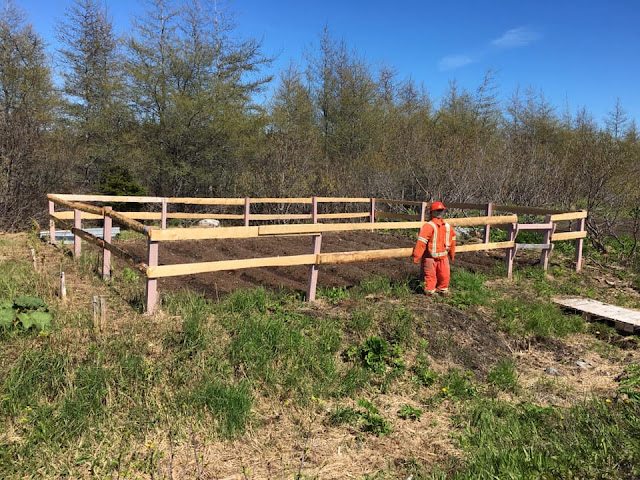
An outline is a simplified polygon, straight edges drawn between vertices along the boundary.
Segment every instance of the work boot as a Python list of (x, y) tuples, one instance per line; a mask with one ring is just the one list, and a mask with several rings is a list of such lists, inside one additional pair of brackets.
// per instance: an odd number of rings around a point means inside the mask
[(442, 289), (436, 290), (436, 293), (442, 296), (446, 296), (450, 295), (448, 288), (446, 289)]

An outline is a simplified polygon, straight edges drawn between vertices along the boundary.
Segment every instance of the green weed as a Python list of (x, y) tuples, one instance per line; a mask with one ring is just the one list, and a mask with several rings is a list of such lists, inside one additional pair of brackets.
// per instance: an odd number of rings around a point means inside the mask
[(329, 415), (326, 421), (327, 425), (336, 426), (347, 424), (357, 426), (361, 432), (368, 432), (378, 436), (386, 435), (392, 432), (390, 424), (380, 413), (373, 403), (363, 398), (359, 398), (357, 403), (360, 408), (355, 409), (338, 405)]
[(529, 334), (542, 337), (558, 336), (562, 337), (570, 333), (581, 332), (585, 330), (584, 322), (580, 317), (573, 315), (563, 315), (562, 311), (555, 305), (539, 301), (527, 301), (517, 298), (500, 299), (494, 304), (495, 316), (498, 328), (510, 334), (523, 336)]
[(348, 328), (360, 336), (364, 336), (368, 332), (372, 325), (374, 321), (374, 314), (373, 309), (358, 309), (353, 312), (350, 316), (347, 322)]
[(487, 377), (487, 381), (489, 384), (502, 391), (507, 391), (513, 393), (517, 393), (519, 389), (518, 384), (518, 378), (513, 360), (509, 359), (503, 359), (490, 371)]
[(354, 290), (359, 296), (363, 296), (375, 294), (393, 298), (403, 298), (408, 296), (411, 294), (411, 290), (409, 286), (409, 281), (396, 282), (385, 276), (375, 276), (362, 280), (358, 286)]
[(455, 400), (467, 400), (477, 395), (477, 390), (471, 379), (472, 375), (470, 371), (462, 372), (457, 369), (450, 369), (447, 373), (441, 377), (441, 392), (443, 397)]
[(398, 412), (398, 417), (406, 420), (419, 420), (423, 413), (422, 410), (407, 404), (404, 404)]
[(350, 295), (346, 288), (342, 287), (332, 287), (326, 288), (318, 289), (318, 297), (326, 299), (329, 303), (333, 305), (337, 305), (341, 303), (341, 301), (350, 297)]
[(619, 379), (620, 385), (618, 393), (627, 397), (629, 401), (640, 403), (640, 364), (632, 364), (625, 368)]
[(484, 285), (486, 278), (483, 274), (470, 272), (466, 270), (458, 269), (454, 269), (451, 275), (451, 294), (447, 299), (447, 303), (461, 309), (466, 309), (471, 306), (486, 304), (490, 294)]

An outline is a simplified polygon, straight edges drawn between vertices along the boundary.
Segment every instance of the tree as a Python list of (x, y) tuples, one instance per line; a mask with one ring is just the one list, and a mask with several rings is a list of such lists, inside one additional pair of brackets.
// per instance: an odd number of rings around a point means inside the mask
[(9, 2), (0, 13), (0, 229), (11, 229), (25, 226), (29, 221), (29, 217), (40, 210), (47, 189), (59, 183), (64, 174), (64, 169), (56, 168), (52, 165), (54, 157), (48, 149), (46, 138), (54, 126), (53, 111), (56, 104), (43, 42), (26, 21), (22, 13)]

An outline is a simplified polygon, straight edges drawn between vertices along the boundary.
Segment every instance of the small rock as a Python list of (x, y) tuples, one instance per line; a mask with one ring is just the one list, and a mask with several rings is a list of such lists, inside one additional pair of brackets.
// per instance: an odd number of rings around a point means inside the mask
[(583, 369), (587, 369), (592, 368), (592, 365), (587, 362), (580, 360), (581, 361), (577, 361), (576, 364), (579, 368)]
[(201, 227), (219, 227), (220, 225), (220, 221), (216, 219), (203, 219), (198, 222), (198, 226)]
[(549, 367), (545, 369), (545, 373), (555, 376), (560, 376), (560, 372), (555, 368), (553, 367)]

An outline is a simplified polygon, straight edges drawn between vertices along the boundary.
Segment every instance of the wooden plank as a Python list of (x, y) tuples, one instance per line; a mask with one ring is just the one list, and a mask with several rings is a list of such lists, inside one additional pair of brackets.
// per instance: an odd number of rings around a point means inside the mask
[(420, 219), (420, 215), (401, 214), (389, 212), (376, 212), (376, 218), (402, 219), (403, 220), (412, 220), (419, 221)]
[(110, 210), (103, 213), (109, 216), (115, 221), (131, 229), (140, 233), (146, 234), (153, 229), (153, 227), (149, 227), (133, 219), (129, 218), (121, 213), (114, 211)]
[(371, 217), (369, 212), (355, 212), (353, 213), (340, 213), (318, 214), (317, 217), (319, 219), (340, 219), (367, 218)]
[(553, 222), (573, 220), (582, 219), (587, 217), (588, 213), (585, 209), (577, 212), (572, 212), (560, 214), (551, 215), (551, 221)]
[(245, 198), (202, 198), (180, 197), (171, 197), (167, 199), (168, 203), (181, 204), (204, 205), (235, 205), (240, 206), (245, 204)]
[[(57, 220), (72, 220), (74, 217), (74, 211), (58, 211), (53, 214), (53, 218)], [(81, 216), (82, 220), (99, 220), (103, 219), (103, 215), (94, 214), (83, 212), (81, 212)]]
[(139, 196), (121, 196), (107, 195), (63, 194), (53, 194), (57, 197), (65, 200), (72, 201), (110, 202), (129, 203), (161, 203), (163, 197)]
[(266, 197), (262, 198), (250, 198), (251, 203), (268, 203), (291, 204), (312, 204), (312, 198), (310, 197), (285, 198), (270, 197)]
[(424, 202), (418, 201), (399, 200), (395, 199), (389, 199), (375, 198), (376, 202), (391, 204), (408, 205), (414, 205), (418, 206), (422, 204)]
[(145, 262), (132, 255), (118, 247), (110, 243), (106, 242), (102, 239), (83, 230), (75, 228), (72, 228), (73, 233), (85, 240), (111, 252), (115, 255), (123, 259), (143, 273), (146, 273), (147, 265)]
[(528, 230), (531, 231), (539, 231), (548, 230), (552, 228), (553, 228), (553, 222), (547, 222), (549, 223), (531, 224), (518, 224), (518, 231)]
[(170, 228), (163, 230), (157, 229), (149, 231), (149, 236), (152, 241), (168, 241), (191, 240), (223, 239), (234, 238), (254, 238), (258, 236), (259, 228), (263, 227), (251, 226), (249, 227), (236, 227), (204, 228), (199, 227), (191, 228)]
[(556, 298), (551, 299), (557, 304), (569, 309), (582, 312), (587, 319), (599, 318), (615, 322), (616, 328), (630, 332), (640, 329), (640, 311), (624, 308), (590, 299), (582, 298)]
[(250, 217), (251, 220), (261, 220), (265, 221), (272, 220), (307, 220), (312, 219), (312, 214), (251, 214)]
[(167, 265), (148, 267), (146, 273), (148, 278), (159, 278), (210, 272), (250, 268), (291, 266), (302, 265), (309, 265), (317, 263), (317, 255), (313, 254), (308, 254), (304, 255), (300, 255), (234, 260), (227, 260), (211, 262)]
[[(167, 218), (174, 219), (210, 219), (241, 220), (245, 217), (241, 214), (228, 214), (206, 213), (185, 213), (176, 212), (167, 214)], [(138, 220), (161, 220), (162, 214), (159, 212), (117, 212), (128, 218)], [(61, 211), (55, 213), (55, 218), (61, 220), (69, 220), (73, 219), (73, 211)], [(104, 217), (101, 215), (93, 214), (82, 212), (82, 220), (98, 220)], [(363, 215), (368, 217), (368, 214)]]
[(410, 257), (413, 250), (412, 248), (399, 248), (397, 249), (389, 249), (371, 250), (347, 252), (329, 253), (322, 253), (318, 255), (318, 264), (341, 264), (376, 260), (396, 258)]
[(587, 231), (576, 231), (574, 232), (555, 233), (551, 238), (551, 241), (560, 241), (576, 239), (586, 238), (587, 234)]
[(317, 201), (320, 203), (370, 203), (370, 198), (358, 197), (317, 197)]
[(543, 208), (533, 207), (514, 206), (504, 205), (494, 205), (493, 211), (499, 211), (520, 214), (545, 215), (566, 213), (560, 210), (555, 210)]
[(446, 208), (461, 209), (479, 210), (484, 211), (486, 207), (486, 204), (461, 203), (457, 203), (453, 202), (455, 203), (445, 203)]
[(460, 245), (456, 245), (455, 250), (456, 250), (456, 254), (465, 252), (478, 251), (513, 248), (515, 246), (515, 242), (511, 241), (507, 241), (503, 242), (483, 243), (474, 244)]
[(56, 204), (63, 206), (72, 210), (77, 210), (98, 215), (102, 215), (102, 208), (87, 204), (78, 202), (74, 202), (64, 199), (52, 194), (47, 194), (47, 199), (54, 202)]

